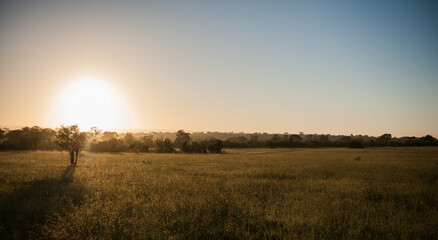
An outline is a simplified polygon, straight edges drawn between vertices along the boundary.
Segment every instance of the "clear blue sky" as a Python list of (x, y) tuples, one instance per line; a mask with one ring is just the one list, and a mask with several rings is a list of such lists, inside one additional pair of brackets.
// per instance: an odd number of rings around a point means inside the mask
[(68, 1), (12, 1), (0, 4), (0, 125), (39, 125), (55, 127), (56, 114), (51, 109), (54, 97), (74, 76), (85, 74), (96, 76), (117, 89), (130, 107), (129, 126), (125, 125), (123, 129), (161, 129), (197, 131), (296, 132), (315, 133), (380, 135), (387, 132), (397, 136), (433, 134), (438, 137), (438, 5), (436, 1)]

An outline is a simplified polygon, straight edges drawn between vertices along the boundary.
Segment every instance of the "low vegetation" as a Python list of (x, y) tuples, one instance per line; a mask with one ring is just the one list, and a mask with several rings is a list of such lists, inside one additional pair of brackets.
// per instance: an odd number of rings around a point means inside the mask
[(71, 168), (68, 160), (69, 154), (65, 152), (0, 152), (0, 238), (47, 239), (265, 239), (438, 239), (438, 148), (428, 147), (411, 148), (319, 149), (249, 149), (239, 150), (227, 149), (226, 154), (194, 154), (92, 153), (82, 152), (79, 165)]
[[(222, 153), (224, 148), (306, 148), (339, 147), (359, 148), (372, 147), (438, 146), (438, 140), (430, 135), (419, 137), (405, 137), (397, 138), (388, 133), (377, 137), (372, 137), (364, 135), (351, 136), (316, 134), (290, 134), (286, 133), (282, 134), (255, 133), (251, 134), (239, 133), (220, 133), (216, 132), (198, 133), (188, 133), (183, 130), (173, 133), (121, 133), (107, 131), (103, 132), (96, 127), (92, 127), (88, 132), (78, 132), (77, 124), (71, 126), (62, 126), (55, 131), (49, 128), (41, 128), (37, 126), (31, 128), (27, 127), (15, 130), (0, 129), (0, 150), (58, 150), (62, 149), (72, 152), (72, 147), (59, 144), (66, 141), (63, 137), (63, 131), (74, 128), (76, 132), (72, 131), (72, 136), (77, 136), (66, 142), (70, 143), (75, 142), (75, 149), (84, 149), (90, 152), (129, 152), (184, 153)], [(81, 147), (76, 143), (82, 143)], [(80, 151), (74, 150), (77, 154)]]

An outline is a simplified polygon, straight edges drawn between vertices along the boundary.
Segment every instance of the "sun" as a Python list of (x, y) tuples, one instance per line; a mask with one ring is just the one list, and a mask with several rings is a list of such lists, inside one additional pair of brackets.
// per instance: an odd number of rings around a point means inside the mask
[(113, 130), (122, 128), (124, 124), (124, 111), (123, 102), (117, 90), (108, 83), (98, 78), (90, 76), (78, 78), (68, 84), (65, 88), (60, 91), (55, 104), (55, 113), (57, 125), (62, 124), (78, 124), (80, 129), (83, 131), (87, 131), (94, 126), (106, 130)]

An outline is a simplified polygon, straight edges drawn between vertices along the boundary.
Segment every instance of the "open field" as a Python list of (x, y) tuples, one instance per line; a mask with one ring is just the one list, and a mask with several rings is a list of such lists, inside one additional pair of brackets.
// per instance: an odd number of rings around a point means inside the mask
[(67, 154), (58, 152), (0, 152), (0, 238), (35, 238), (80, 239), (89, 238), (124, 239), (259, 239), (263, 238), (280, 239), (438, 239), (438, 148), (371, 148), (365, 149), (264, 149), (228, 150), (226, 154), (193, 155), (189, 154), (95, 154), (83, 153), (76, 168), (71, 168)]

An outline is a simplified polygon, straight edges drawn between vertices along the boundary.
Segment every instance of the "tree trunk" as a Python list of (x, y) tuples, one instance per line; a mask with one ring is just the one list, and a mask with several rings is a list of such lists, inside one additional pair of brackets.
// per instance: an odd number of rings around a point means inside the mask
[(76, 166), (78, 159), (78, 157), (79, 151), (76, 151), (76, 159), (74, 165)]
[(72, 167), (75, 163), (74, 162), (74, 151), (71, 151), (70, 154), (71, 165)]

